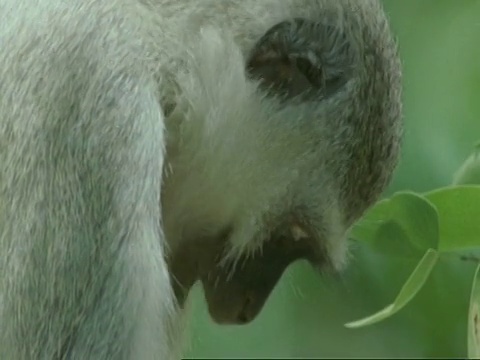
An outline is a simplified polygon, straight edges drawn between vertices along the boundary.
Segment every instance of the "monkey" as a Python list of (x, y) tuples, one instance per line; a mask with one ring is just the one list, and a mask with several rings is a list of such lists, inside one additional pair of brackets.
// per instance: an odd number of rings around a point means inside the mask
[(400, 155), (402, 135), (402, 81), (400, 55), (385, 12), (378, 0), (48, 0), (0, 0), (0, 115), (0, 358), (7, 360), (38, 359), (181, 359), (183, 324), (190, 287), (201, 282), (210, 315), (218, 324), (247, 324), (256, 319), (285, 270), (295, 261), (306, 261), (321, 272), (340, 272), (348, 261), (348, 230), (377, 200), (391, 180)]

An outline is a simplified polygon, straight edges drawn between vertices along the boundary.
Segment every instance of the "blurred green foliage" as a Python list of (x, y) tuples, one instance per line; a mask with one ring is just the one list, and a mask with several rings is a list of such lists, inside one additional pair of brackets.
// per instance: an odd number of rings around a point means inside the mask
[[(349, 268), (338, 278), (320, 277), (306, 264), (300, 263), (292, 266), (270, 298), (261, 315), (251, 324), (243, 327), (214, 325), (209, 318), (200, 288), (196, 287), (192, 296), (192, 315), (188, 357), (385, 357), (467, 357), (467, 313), (476, 263), (441, 257), (431, 276), (412, 302), (391, 318), (372, 326), (358, 329), (346, 329), (343, 324), (372, 314), (392, 302), (420, 259), (388, 257), (356, 241), (352, 249), (352, 258)], [(471, 152), (475, 143), (480, 139), (480, 105), (477, 101), (480, 94), (480, 47), (478, 41), (480, 30), (480, 0), (383, 0), (398, 40), (404, 67), (405, 137), (403, 155), (398, 171), (387, 195), (399, 190), (426, 191), (450, 184), (456, 171)]]

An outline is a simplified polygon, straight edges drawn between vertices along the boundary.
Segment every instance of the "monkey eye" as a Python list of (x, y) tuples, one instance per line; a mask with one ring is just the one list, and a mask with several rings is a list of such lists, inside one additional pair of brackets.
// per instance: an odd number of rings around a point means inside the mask
[(321, 67), (316, 66), (309, 60), (305, 58), (299, 57), (295, 57), (294, 61), (297, 68), (305, 78), (312, 87), (316, 89), (321, 89), (324, 91), (324, 95), (327, 96), (337, 91), (346, 82), (345, 74), (341, 72), (337, 73), (332, 73), (328, 76)]
[(309, 82), (311, 86), (318, 89), (323, 85), (324, 79), (323, 73), (321, 69), (316, 67), (310, 60), (303, 57), (295, 57), (292, 59), (296, 67), (305, 78)]

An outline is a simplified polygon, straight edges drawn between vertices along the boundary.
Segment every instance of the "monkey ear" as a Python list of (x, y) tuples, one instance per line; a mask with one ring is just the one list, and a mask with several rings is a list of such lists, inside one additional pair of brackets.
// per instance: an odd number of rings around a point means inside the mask
[(339, 89), (346, 82), (343, 69), (345, 43), (344, 39), (333, 26), (317, 23), (303, 19), (294, 19), (281, 22), (269, 29), (253, 48), (247, 62), (247, 71), (251, 77), (261, 80), (261, 85), (275, 94), (290, 98), (294, 97), (309, 98), (326, 97)]

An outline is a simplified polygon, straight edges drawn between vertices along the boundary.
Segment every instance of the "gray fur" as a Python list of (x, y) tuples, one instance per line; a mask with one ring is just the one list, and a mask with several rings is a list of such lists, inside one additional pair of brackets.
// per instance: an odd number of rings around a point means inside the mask
[[(313, 235), (333, 267), (340, 268), (345, 259), (347, 230), (379, 196), (390, 179), (398, 157), (401, 135), (400, 64), (385, 16), (377, 0), (47, 0), (0, 0), (0, 188), (0, 358), (7, 360), (38, 359), (180, 359), (181, 310), (177, 308), (166, 259), (185, 245), (231, 230), (225, 259), (236, 259), (245, 254), (254, 255), (280, 222), (292, 219)], [(246, 62), (261, 49), (259, 41), (273, 25), (298, 18), (305, 19), (311, 28), (284, 31), (277, 40), (267, 38), (266, 49), (275, 41), (294, 47), (299, 53), (317, 61), (326, 79), (342, 75), (340, 85), (329, 92), (318, 81), (318, 97), (294, 98), (275, 96), (275, 86), (265, 89), (255, 70), (249, 73)]]

